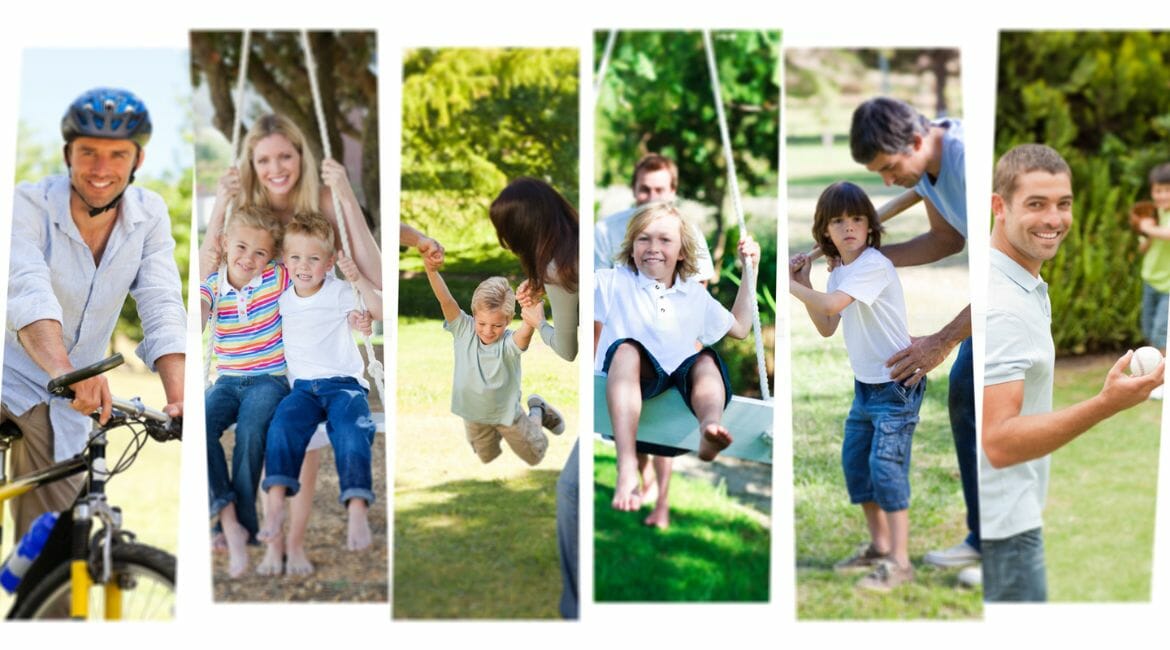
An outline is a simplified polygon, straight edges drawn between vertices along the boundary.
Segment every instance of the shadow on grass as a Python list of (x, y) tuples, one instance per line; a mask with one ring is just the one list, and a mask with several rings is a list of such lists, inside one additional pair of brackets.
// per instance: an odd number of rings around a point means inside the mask
[(676, 474), (671, 486), (673, 504), (670, 529), (664, 531), (644, 526), (642, 520), (649, 510), (638, 513), (617, 512), (611, 508), (616, 463), (614, 456), (595, 456), (596, 476), (610, 485), (595, 484), (594, 575), (596, 601), (601, 602), (767, 602), (769, 595), (769, 559), (770, 533), (765, 527), (731, 508), (721, 508), (716, 501), (728, 502), (727, 494), (690, 498), (686, 478)]
[(531, 470), (523, 476), (506, 480), (459, 480), (419, 490), (398, 491), (395, 515), (394, 618), (522, 619), (557, 618), (561, 585), (555, 527), (555, 490), (559, 469)]

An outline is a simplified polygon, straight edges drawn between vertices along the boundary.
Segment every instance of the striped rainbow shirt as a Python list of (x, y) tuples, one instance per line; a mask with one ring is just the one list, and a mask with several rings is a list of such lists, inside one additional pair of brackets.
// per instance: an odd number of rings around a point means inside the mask
[[(200, 286), (201, 300), (209, 306), (214, 305), (215, 315), (213, 335), (218, 374), (230, 375), (286, 374), (287, 370), (282, 335), (282, 321), (279, 310), (279, 297), (291, 282), (286, 266), (270, 261), (260, 274), (241, 290), (237, 290), (225, 281), (221, 289), (219, 272), (212, 273)], [(212, 301), (216, 295), (219, 301)]]

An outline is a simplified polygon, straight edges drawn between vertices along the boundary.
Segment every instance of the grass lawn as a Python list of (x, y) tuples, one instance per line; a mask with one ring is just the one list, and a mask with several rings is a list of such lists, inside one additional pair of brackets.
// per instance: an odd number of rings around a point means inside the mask
[(398, 324), (398, 420), (396, 430), (394, 557), (394, 618), (526, 619), (557, 618), (561, 586), (555, 528), (555, 483), (577, 436), (578, 391), (575, 364), (567, 364), (536, 338), (523, 357), (523, 395), (538, 392), (567, 417), (565, 434), (551, 438), (548, 453), (539, 466), (531, 469), (508, 449), (492, 463), (483, 465), (467, 443), (462, 420), (449, 412), (453, 366), (451, 339), (439, 320), (400, 318)]
[[(1053, 454), (1044, 529), (1050, 601), (1071, 602), (1149, 601), (1150, 594), (1162, 401), (1148, 401), (1103, 422)], [(1106, 355), (1057, 361), (1053, 408), (1059, 409), (1085, 399), (1098, 392), (1116, 356)]]
[(612, 446), (597, 441), (594, 445), (595, 486), (594, 493), (594, 591), (597, 602), (642, 602), (665, 601), (702, 602), (767, 602), (769, 597), (769, 561), (770, 531), (760, 520), (760, 516), (728, 496), (725, 490), (675, 472), (670, 485), (671, 526), (665, 531), (643, 526), (642, 519), (649, 511), (647, 506), (639, 513), (618, 512), (611, 508), (616, 474), (616, 457)]
[[(107, 485), (107, 495), (110, 503), (122, 508), (124, 528), (137, 534), (137, 541), (176, 553), (178, 535), (180, 442), (162, 444), (149, 440), (127, 472), (114, 477)], [(127, 364), (107, 374), (113, 394), (126, 398), (138, 396), (149, 406), (160, 409), (165, 403), (162, 388), (157, 376), (138, 366), (131, 352), (123, 351)], [(125, 428), (110, 433), (107, 457), (111, 467), (131, 439)], [(5, 538), (0, 546), (0, 560), (13, 549), (11, 516), (6, 505), (2, 506)], [(0, 589), (0, 614), (6, 614), (12, 600)]]

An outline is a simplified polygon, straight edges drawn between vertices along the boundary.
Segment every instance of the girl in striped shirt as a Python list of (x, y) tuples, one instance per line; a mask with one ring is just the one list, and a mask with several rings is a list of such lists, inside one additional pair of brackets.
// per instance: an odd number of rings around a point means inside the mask
[[(221, 245), (226, 254), (226, 264), (208, 276), (200, 286), (203, 324), (205, 328), (214, 310), (213, 344), (217, 361), (217, 381), (204, 392), (210, 509), (213, 518), (217, 516), (229, 551), (229, 575), (237, 578), (247, 570), (247, 544), (255, 544), (258, 527), (256, 496), (263, 463), (267, 429), (278, 403), (289, 393), (278, 303), (281, 293), (291, 284), (286, 267), (274, 261), (279, 253), (283, 235), (283, 224), (269, 209), (256, 206), (241, 206), (233, 215)], [(230, 474), (220, 438), (230, 425), (236, 425)]]

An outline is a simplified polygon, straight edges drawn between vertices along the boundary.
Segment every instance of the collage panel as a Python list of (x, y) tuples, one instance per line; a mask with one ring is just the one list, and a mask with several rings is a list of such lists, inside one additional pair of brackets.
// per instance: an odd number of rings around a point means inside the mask
[(579, 180), (579, 52), (575, 48), (414, 48), (403, 52), (401, 213), (397, 370), (398, 374), (394, 533), (394, 619), (544, 619), (577, 617), (578, 403)]
[(791, 333), (797, 608), (798, 619), (863, 619), (978, 618), (981, 614), (975, 420), (967, 238), (965, 146), (958, 49), (794, 49), (786, 51), (789, 274)]
[(594, 340), (594, 518), (594, 595), (597, 602), (768, 602), (770, 595), (772, 520), (772, 447), (777, 243), (780, 31), (599, 31), (594, 33), (595, 105)]
[(28, 49), (22, 59), (16, 151), (16, 185), (7, 243), (9, 259), (0, 441), (0, 609), (7, 618), (147, 619), (168, 621), (174, 617), (180, 456), (186, 340), (186, 272), (189, 256), (191, 164), (186, 53), (180, 49)]
[(376, 34), (371, 31), (302, 32), (282, 31), (191, 32), (191, 77), (195, 83), (194, 111), (204, 390), (214, 600), (222, 602), (306, 601), (385, 602), (387, 597), (386, 447), (382, 358), (382, 260), (379, 248), (380, 202)]
[(995, 154), (984, 376), (981, 481), (984, 509), (985, 594), (988, 602), (1142, 602), (1150, 600), (1161, 428), (1163, 367), (1170, 282), (1170, 159), (1167, 150), (1170, 32), (1023, 32), (1000, 33), (995, 133)]

